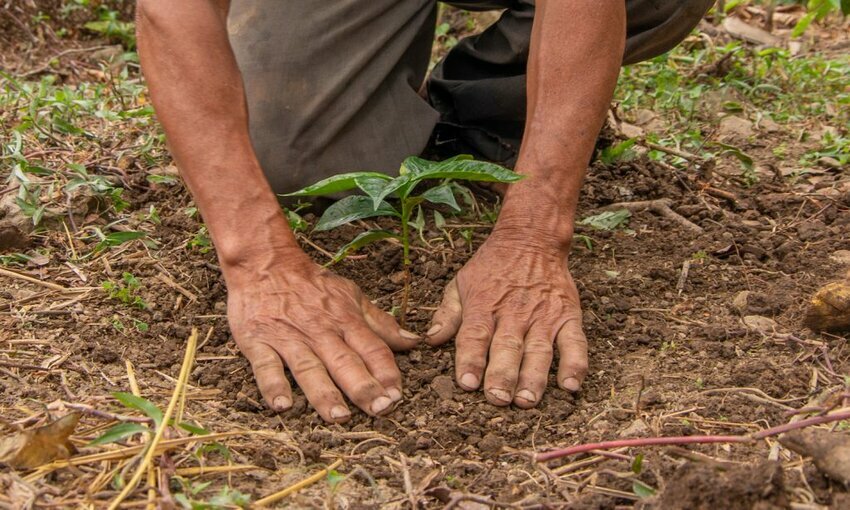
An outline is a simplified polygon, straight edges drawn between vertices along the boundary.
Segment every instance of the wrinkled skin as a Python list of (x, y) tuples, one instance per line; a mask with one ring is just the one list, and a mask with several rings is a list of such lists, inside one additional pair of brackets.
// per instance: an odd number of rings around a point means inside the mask
[(546, 388), (549, 371), (553, 358), (553, 342), (557, 344), (560, 355), (557, 384), (570, 391), (577, 391), (587, 372), (587, 343), (581, 327), (581, 313), (577, 289), (567, 268), (567, 258), (562, 250), (527, 246), (509, 236), (502, 236), (497, 229), (449, 285), (427, 335), (427, 343), (438, 346), (456, 336), (456, 378), (459, 386), (468, 391), (478, 390), (482, 380), (487, 400), (495, 405), (506, 406), (512, 403), (522, 408), (533, 408), (540, 400)]
[(416, 345), (418, 337), (399, 328), (394, 319), (371, 303), (354, 283), (316, 265), (300, 252), (293, 252), (281, 257), (271, 257), (267, 264), (253, 264), (251, 269), (231, 273), (228, 283), (229, 292), (228, 313), (231, 330), (240, 349), (250, 362), (261, 393), (269, 406), (282, 412), (292, 406), (291, 388), (284, 374), (284, 365), (288, 368), (312, 405), (326, 421), (345, 422), (351, 417), (343, 393), (358, 407), (372, 416), (389, 413), (402, 398), (402, 377), (395, 363), (392, 350), (406, 350)]

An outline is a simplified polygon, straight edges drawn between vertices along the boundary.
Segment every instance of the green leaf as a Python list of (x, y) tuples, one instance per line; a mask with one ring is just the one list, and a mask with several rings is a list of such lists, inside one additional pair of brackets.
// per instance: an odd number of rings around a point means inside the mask
[(420, 196), (429, 202), (436, 204), (443, 204), (447, 205), (456, 212), (462, 211), (456, 200), (452, 188), (447, 184), (443, 184), (430, 189), (429, 189)]
[(178, 426), (194, 435), (201, 436), (210, 434), (209, 431), (199, 426), (186, 422), (180, 422)]
[(606, 147), (600, 153), (599, 158), (604, 164), (609, 165), (619, 161), (627, 161), (633, 158), (635, 153), (629, 149), (635, 145), (637, 141), (636, 139), (629, 139), (627, 140), (612, 146)]
[(373, 201), (373, 208), (376, 209), (380, 206), (380, 204), (387, 195), (383, 193), (384, 189), (393, 181), (383, 176), (385, 178), (379, 178), (372, 176), (362, 176), (355, 178), (355, 182), (358, 188), (365, 192)]
[(808, 13), (800, 19), (794, 27), (791, 33), (791, 37), (794, 38), (800, 37), (808, 28), (817, 15), (817, 11), (813, 11)]
[(157, 427), (161, 424), (163, 417), (163, 413), (158, 407), (148, 400), (127, 392), (113, 392), (112, 395), (115, 398), (126, 407), (141, 411), (154, 421)]
[(145, 237), (147, 233), (139, 231), (128, 231), (124, 232), (113, 232), (105, 236), (95, 247), (95, 251), (99, 251), (105, 248), (118, 246), (127, 242)]
[(736, 146), (719, 142), (713, 143), (724, 150), (720, 153), (720, 157), (727, 154), (731, 155), (740, 161), (743, 167), (749, 170), (753, 168), (754, 163), (752, 157), (747, 154), (737, 147)]
[(151, 432), (149, 428), (137, 423), (120, 423), (108, 429), (104, 434), (88, 443), (88, 446), (94, 446), (116, 442), (128, 437), (145, 432)]
[(360, 195), (345, 197), (331, 205), (323, 214), (315, 228), (318, 231), (326, 231), (351, 222), (360, 219), (379, 216), (394, 216), (399, 217), (400, 215), (394, 208), (385, 202), (381, 202), (378, 208), (374, 208), (372, 198)]
[(377, 196), (372, 199), (376, 201), (376, 204), (395, 193), (399, 199), (404, 200), (415, 185), (415, 181), (413, 181), (409, 173), (403, 173), (389, 182), (386, 186)]
[(642, 471), (642, 463), (644, 458), (644, 454), (638, 454), (634, 459), (631, 465), (631, 470), (636, 474), (640, 474)]
[(646, 498), (654, 496), (656, 492), (653, 488), (639, 481), (635, 480), (633, 483), (632, 491), (639, 497), (642, 498)]
[(435, 226), (439, 229), (444, 231), (446, 226), (446, 222), (444, 216), (438, 211), (434, 210), (433, 213)]
[(631, 216), (631, 212), (625, 209), (614, 211), (606, 211), (599, 214), (587, 217), (581, 220), (578, 224), (586, 225), (599, 230), (613, 230), (620, 226), (623, 226)]
[(471, 159), (469, 155), (461, 155), (436, 163), (416, 157), (410, 157), (405, 160), (404, 166), (411, 170), (412, 180), (418, 182), (424, 179), (451, 178), (472, 181), (497, 182), (511, 183), (521, 180), (523, 176), (496, 164)]
[(392, 238), (399, 239), (398, 235), (392, 232), (384, 230), (372, 230), (361, 233), (351, 241), (339, 249), (334, 256), (331, 263), (336, 263), (347, 257), (350, 252), (355, 251), (365, 246), (385, 239)]
[(372, 172), (354, 172), (336, 175), (320, 181), (312, 185), (292, 193), (286, 194), (283, 196), (306, 196), (327, 195), (347, 191), (358, 187), (357, 178), (363, 179), (367, 178), (376, 179), (382, 179), (389, 182), (392, 178), (382, 173)]
[(841, 0), (840, 2), (840, 6), (842, 13), (846, 16), (850, 16), (850, 0)]

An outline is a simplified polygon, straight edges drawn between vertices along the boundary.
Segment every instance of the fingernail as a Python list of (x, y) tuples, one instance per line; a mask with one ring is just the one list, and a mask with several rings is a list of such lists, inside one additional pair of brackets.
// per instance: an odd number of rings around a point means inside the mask
[(408, 340), (419, 340), (420, 336), (414, 333), (401, 328), (399, 330), (399, 335)]
[(397, 388), (391, 388), (385, 389), (388, 395), (393, 402), (397, 402), (401, 400), (402, 400), (402, 392)]
[(532, 391), (525, 389), (517, 391), (516, 398), (522, 399), (530, 403), (534, 403), (537, 402), (537, 396)]
[(459, 381), (460, 385), (465, 389), (469, 390), (469, 391), (477, 389), (480, 383), (478, 377), (471, 373), (466, 373), (462, 375)]
[(442, 325), (438, 324), (435, 324), (431, 326), (431, 328), (426, 332), (426, 336), (432, 336), (438, 333), (442, 329)]
[(581, 385), (579, 381), (575, 378), (566, 378), (563, 382), (564, 388), (570, 391), (575, 392), (579, 390)]
[(339, 405), (332, 407), (330, 413), (330, 417), (335, 420), (350, 417), (350, 411), (346, 407)]
[(283, 396), (279, 396), (274, 398), (273, 403), (273, 408), (277, 411), (285, 411), (289, 409), (292, 405), (292, 401), (287, 397)]
[(492, 397), (500, 402), (505, 403), (510, 403), (512, 399), (511, 394), (505, 390), (496, 388), (488, 389), (488, 392)]
[(379, 414), (383, 412), (389, 408), (393, 404), (393, 400), (385, 396), (381, 396), (374, 400), (371, 406), (371, 409), (374, 414)]

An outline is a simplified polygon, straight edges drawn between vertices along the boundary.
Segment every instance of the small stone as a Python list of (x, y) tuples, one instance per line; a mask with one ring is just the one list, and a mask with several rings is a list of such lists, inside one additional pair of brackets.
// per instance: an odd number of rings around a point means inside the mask
[(619, 127), (621, 134), (627, 138), (639, 138), (643, 137), (645, 133), (642, 128), (633, 124), (626, 122), (621, 122)]
[(720, 122), (718, 130), (718, 134), (721, 139), (734, 139), (738, 138), (742, 139), (747, 138), (753, 135), (753, 123), (746, 119), (734, 115), (730, 115), (723, 118)]
[(746, 313), (750, 292), (745, 290), (738, 293), (732, 301), (732, 305), (733, 309), (743, 316)]
[(405, 277), (405, 275), (403, 271), (399, 271), (389, 276), (390, 281), (395, 285), (399, 285), (403, 284)]
[(637, 437), (645, 435), (649, 430), (649, 428), (645, 422), (641, 419), (635, 419), (627, 428), (620, 432), (620, 437)]
[(744, 324), (750, 329), (756, 332), (764, 334), (769, 334), (774, 332), (778, 328), (778, 324), (774, 320), (767, 317), (755, 315), (750, 315), (743, 318)]
[(768, 117), (763, 117), (759, 123), (759, 127), (765, 131), (769, 133), (773, 133), (781, 131), (781, 126), (773, 120)]
[(493, 433), (488, 433), (478, 443), (478, 449), (484, 456), (493, 457), (497, 456), (502, 450), (504, 446), (504, 439), (498, 435)]
[(455, 388), (454, 380), (449, 376), (442, 375), (444, 376), (438, 376), (433, 379), (430, 385), (439, 398), (443, 400), (449, 400), (453, 399)]
[(826, 168), (835, 169), (841, 169), (843, 165), (842, 166), (841, 162), (834, 158), (826, 156), (817, 159), (818, 164)]

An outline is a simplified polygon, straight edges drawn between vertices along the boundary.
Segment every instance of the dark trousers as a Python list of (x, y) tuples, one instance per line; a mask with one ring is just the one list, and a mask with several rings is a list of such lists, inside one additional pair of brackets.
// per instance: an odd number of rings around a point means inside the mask
[[(447, 3), (470, 10), (505, 9), (499, 20), (480, 34), (463, 39), (432, 72), (427, 82), (428, 102), (417, 93), (426, 78), (434, 35), (437, 2), (430, 0), (234, 0), (229, 21), (230, 36), (246, 86), (253, 144), (273, 189), (283, 194), (339, 172), (367, 170), (395, 173), (404, 157), (422, 153), (431, 141), (444, 151), (470, 152), (485, 159), (509, 163), (518, 152), (524, 126), (526, 109), (526, 71), (534, 9), (534, 0), (467, 0)], [(713, 0), (627, 0), (627, 37), (624, 65), (665, 53), (686, 37), (712, 4)]]

